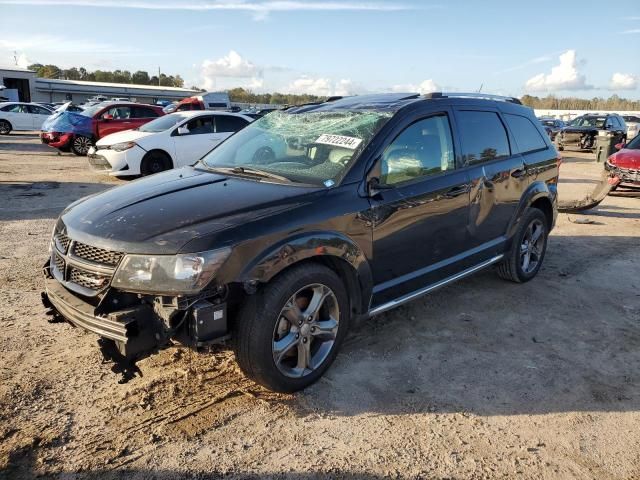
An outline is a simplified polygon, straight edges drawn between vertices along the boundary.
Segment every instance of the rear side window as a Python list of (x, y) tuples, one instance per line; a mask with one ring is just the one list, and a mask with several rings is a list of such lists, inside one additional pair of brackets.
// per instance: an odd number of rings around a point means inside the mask
[(7, 106), (3, 107), (3, 111), (7, 112), (16, 113), (27, 113), (27, 111), (26, 106), (19, 104), (14, 104)]
[(216, 132), (219, 133), (232, 132), (236, 132), (240, 130), (245, 127), (248, 123), (247, 121), (239, 117), (228, 115), (218, 115), (215, 120), (216, 124)]
[(497, 113), (493, 112), (471, 111), (458, 111), (456, 116), (462, 141), (463, 159), (466, 164), (471, 165), (482, 163), (509, 156), (510, 152), (509, 142), (505, 128)]
[(137, 107), (132, 107), (132, 113), (131, 118), (155, 118), (159, 116), (157, 112), (155, 110), (148, 108), (143, 107), (139, 107), (135, 106)]
[(505, 114), (504, 117), (512, 133), (515, 137), (516, 142), (520, 149), (520, 153), (524, 153), (547, 148), (546, 143), (536, 127), (528, 118), (519, 115)]

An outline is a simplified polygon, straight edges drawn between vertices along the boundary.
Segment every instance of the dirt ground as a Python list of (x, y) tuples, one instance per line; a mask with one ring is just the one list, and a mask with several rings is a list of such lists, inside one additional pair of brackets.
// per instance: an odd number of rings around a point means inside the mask
[[(334, 365), (317, 384), (297, 395), (280, 395), (267, 392), (241, 376), (230, 351), (223, 349), (201, 354), (172, 347), (138, 363), (140, 374), (124, 385), (99, 350), (95, 336), (63, 323), (49, 324), (40, 303), (41, 267), (47, 258), (47, 244), (56, 216), (73, 200), (121, 183), (89, 172), (85, 158), (54, 154), (31, 135), (0, 137), (0, 478), (124, 478), (128, 479), (237, 478), (408, 478), (639, 479), (640, 471), (640, 193), (618, 191), (586, 215), (560, 214), (540, 276), (524, 286), (503, 282), (489, 270), (377, 318), (351, 333)], [(602, 167), (585, 154), (565, 152), (560, 191), (563, 197), (582, 195), (593, 187)]]

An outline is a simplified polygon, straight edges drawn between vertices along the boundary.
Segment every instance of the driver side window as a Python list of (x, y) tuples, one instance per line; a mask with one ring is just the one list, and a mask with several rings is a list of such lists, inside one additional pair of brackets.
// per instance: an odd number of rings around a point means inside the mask
[(131, 112), (130, 108), (125, 106), (119, 107), (113, 107), (106, 111), (102, 116), (103, 119), (106, 115), (110, 115), (113, 120), (117, 120), (128, 119), (130, 118)]
[(393, 185), (438, 174), (446, 171), (455, 169), (455, 159), (451, 131), (447, 115), (438, 115), (415, 122), (404, 130), (384, 151), (381, 162), (381, 184)]
[(198, 117), (190, 121), (185, 125), (189, 131), (189, 135), (206, 134), (214, 134), (214, 123), (213, 116), (207, 116), (205, 117)]

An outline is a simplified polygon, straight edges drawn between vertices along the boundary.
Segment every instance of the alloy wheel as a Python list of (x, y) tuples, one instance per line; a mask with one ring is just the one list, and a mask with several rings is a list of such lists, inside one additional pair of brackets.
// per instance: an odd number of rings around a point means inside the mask
[(76, 151), (82, 154), (87, 154), (89, 149), (91, 145), (91, 142), (89, 138), (83, 136), (79, 136), (74, 139), (74, 146)]
[(534, 219), (528, 226), (523, 237), (520, 250), (520, 265), (524, 274), (529, 274), (535, 270), (541, 260), (544, 249), (545, 235), (544, 236), (545, 227), (542, 221), (538, 219)]
[(279, 371), (287, 377), (300, 378), (308, 375), (323, 364), (333, 349), (338, 331), (340, 314), (337, 298), (330, 288), (321, 284), (313, 284), (304, 287), (292, 295), (286, 302), (279, 315), (274, 329), (272, 347), (273, 359)]

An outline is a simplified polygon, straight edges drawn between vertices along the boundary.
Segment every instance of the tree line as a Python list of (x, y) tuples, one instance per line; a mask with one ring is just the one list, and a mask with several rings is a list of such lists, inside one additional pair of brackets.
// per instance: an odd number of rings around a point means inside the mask
[(325, 97), (321, 97), (307, 94), (285, 94), (276, 92), (274, 93), (255, 93), (239, 87), (228, 90), (229, 97), (232, 102), (242, 103), (257, 104), (297, 105), (324, 100)]
[(602, 111), (606, 110), (621, 111), (640, 111), (640, 100), (633, 100), (622, 98), (615, 94), (608, 98), (595, 97), (591, 99), (587, 99), (572, 97), (560, 98), (550, 95), (542, 98), (525, 94), (521, 99), (523, 104), (535, 109), (572, 110), (583, 110)]
[(67, 69), (63, 69), (51, 64), (45, 65), (37, 63), (28, 66), (29, 69), (35, 71), (39, 77), (45, 78), (69, 80), (75, 80), (129, 84), (149, 85), (173, 87), (184, 87), (184, 80), (178, 75), (168, 75), (161, 73), (159, 78), (157, 75), (150, 76), (148, 72), (139, 70), (133, 73), (127, 70), (116, 70), (112, 71), (102, 70), (89, 71), (82, 67), (78, 68), (74, 67)]

